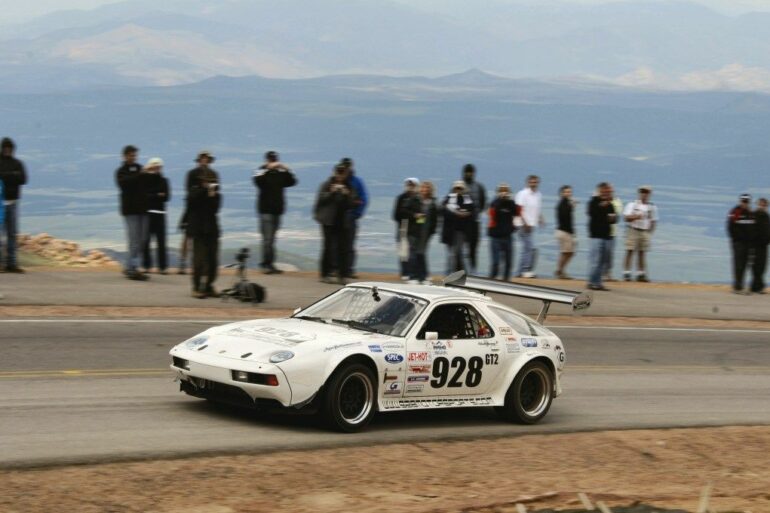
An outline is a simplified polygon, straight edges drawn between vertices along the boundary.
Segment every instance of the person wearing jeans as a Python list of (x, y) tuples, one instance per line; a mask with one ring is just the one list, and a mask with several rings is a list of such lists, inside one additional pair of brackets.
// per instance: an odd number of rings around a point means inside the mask
[(22, 269), (18, 267), (16, 258), (18, 225), (18, 208), (21, 186), (27, 183), (27, 176), (23, 163), (14, 157), (15, 145), (12, 139), (5, 137), (0, 142), (0, 179), (4, 185), (4, 192), (0, 196), (3, 200), (4, 219), (4, 224), (0, 222), (0, 227), (4, 226), (6, 235), (6, 262), (5, 271), (13, 273), (24, 273)]
[(542, 194), (538, 189), (540, 181), (538, 176), (530, 175), (527, 179), (527, 186), (516, 194), (515, 201), (521, 212), (520, 217), (522, 224), (519, 235), (522, 244), (521, 257), (519, 263), (517, 275), (524, 278), (535, 278), (534, 268), (536, 264), (535, 230), (544, 225), (544, 220), (542, 214)]
[(612, 188), (610, 184), (602, 181), (597, 188), (599, 193), (592, 198), (588, 205), (590, 245), (588, 289), (594, 290), (609, 291), (602, 282), (612, 237), (611, 232), (611, 227), (617, 220), (618, 215), (612, 202)]
[(192, 296), (201, 299), (209, 297), (220, 297), (213, 285), (218, 275), (218, 263), (220, 230), (218, 216), (222, 201), (221, 189), (218, 173), (209, 166), (216, 158), (209, 152), (204, 150), (199, 153), (196, 159), (198, 166), (188, 172), (186, 184), (187, 194), (187, 214), (188, 228), (187, 232), (193, 239), (193, 270), (192, 283), (193, 287)]
[(497, 278), (502, 256), (503, 265), (502, 278), (507, 282), (510, 278), (513, 256), (513, 242), (512, 238), (514, 230), (513, 220), (517, 213), (517, 206), (510, 193), (510, 188), (508, 184), (502, 183), (497, 186), (497, 196), (492, 202), (488, 211), (489, 220), (488, 233), (492, 258), (491, 268), (489, 278)]
[(285, 211), (285, 198), (284, 189), (297, 184), (297, 179), (289, 168), (280, 162), (278, 152), (270, 151), (265, 154), (265, 161), (255, 173), (253, 179), (255, 185), (258, 189), (257, 208), (259, 216), (262, 240), (263, 258), (260, 265), (266, 274), (274, 274), (282, 272), (274, 266), (275, 258), (275, 246), (276, 236), (280, 226), (280, 219)]
[(148, 174), (148, 234), (144, 248), (143, 265), (144, 269), (148, 271), (153, 265), (151, 251), (151, 240), (154, 236), (157, 246), (157, 266), (159, 274), (167, 274), (168, 261), (166, 243), (166, 206), (171, 194), (168, 179), (162, 175), (163, 161), (159, 158), (151, 158), (145, 166), (145, 170)]
[(129, 279), (143, 281), (148, 277), (139, 271), (144, 248), (148, 234), (148, 213), (147, 178), (148, 174), (144, 172), (141, 165), (137, 163), (138, 149), (133, 146), (129, 145), (123, 148), (123, 164), (116, 172), (116, 181), (120, 190), (120, 197), (121, 213), (124, 218), (126, 226), (128, 243), (128, 252), (124, 272)]

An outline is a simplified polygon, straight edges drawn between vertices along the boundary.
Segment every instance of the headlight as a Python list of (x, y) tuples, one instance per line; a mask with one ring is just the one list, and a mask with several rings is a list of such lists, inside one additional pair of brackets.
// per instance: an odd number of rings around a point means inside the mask
[(269, 361), (272, 363), (280, 363), (288, 360), (294, 357), (294, 353), (290, 351), (280, 351), (270, 356)]
[(189, 339), (182, 344), (188, 349), (196, 349), (205, 344), (208, 339), (208, 335), (199, 335)]

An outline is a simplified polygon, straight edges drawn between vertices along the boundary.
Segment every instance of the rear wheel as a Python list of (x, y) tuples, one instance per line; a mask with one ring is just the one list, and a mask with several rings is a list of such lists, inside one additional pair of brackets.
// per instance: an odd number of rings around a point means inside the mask
[(544, 417), (549, 410), (553, 397), (553, 376), (547, 365), (538, 361), (532, 361), (525, 365), (518, 374), (509, 388), (505, 398), (505, 405), (497, 411), (507, 420), (527, 424), (534, 424)]
[(357, 363), (353, 363), (337, 369), (327, 383), (322, 405), (322, 412), (329, 427), (336, 430), (346, 432), (354, 432), (362, 430), (370, 421), (375, 411), (376, 381), (372, 372), (367, 366)]

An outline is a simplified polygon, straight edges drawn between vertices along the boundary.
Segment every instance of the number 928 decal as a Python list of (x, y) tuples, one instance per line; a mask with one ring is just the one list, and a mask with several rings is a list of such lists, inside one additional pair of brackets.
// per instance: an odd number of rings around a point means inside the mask
[(486, 361), (486, 365), (497, 365), (499, 356), (496, 354), (487, 354), (483, 360), (480, 356), (475, 356), (466, 361), (466, 359), (461, 357), (455, 357), (451, 361), (445, 357), (439, 357), (434, 359), (432, 370), (432, 378), (430, 384), (432, 388), (442, 388), (446, 386), (453, 388), (465, 386), (471, 388), (478, 386), (481, 382), (482, 378), (482, 371)]

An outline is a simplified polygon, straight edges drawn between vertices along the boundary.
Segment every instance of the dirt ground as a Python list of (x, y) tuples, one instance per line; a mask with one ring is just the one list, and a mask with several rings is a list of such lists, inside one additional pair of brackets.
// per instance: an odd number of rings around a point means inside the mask
[(516, 512), (519, 503), (531, 512), (548, 507), (577, 509), (581, 504), (577, 494), (583, 491), (594, 503), (601, 501), (611, 506), (627, 506), (638, 501), (658, 507), (696, 512), (702, 488), (712, 483), (710, 511), (770, 512), (770, 472), (767, 465), (770, 452), (770, 427), (726, 427), (718, 428), (625, 431), (527, 436), (466, 441), (403, 444), (143, 462), (89, 465), (43, 469), (0, 471), (0, 511), (5, 513), (74, 512), (244, 513), (249, 512), (465, 512), (498, 513)]

